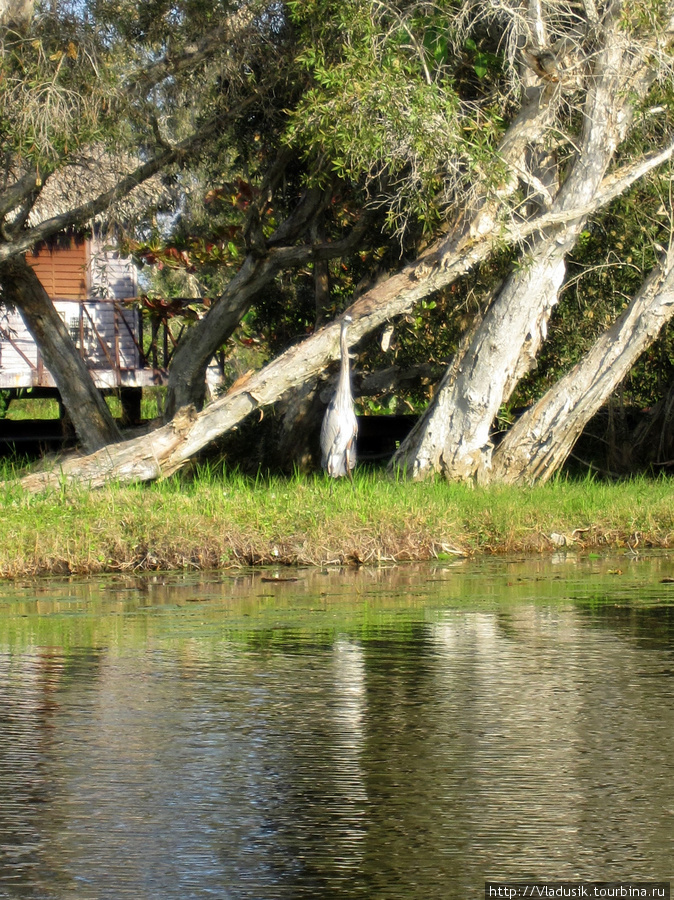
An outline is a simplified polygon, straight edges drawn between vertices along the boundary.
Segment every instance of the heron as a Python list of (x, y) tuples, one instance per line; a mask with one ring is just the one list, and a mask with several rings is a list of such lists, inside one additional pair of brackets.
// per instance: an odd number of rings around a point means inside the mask
[(351, 316), (346, 315), (342, 318), (340, 334), (341, 367), (336, 391), (327, 408), (322, 425), (320, 439), (322, 458), (322, 465), (329, 477), (336, 478), (346, 475), (353, 482), (352, 471), (356, 463), (355, 439), (358, 427), (351, 390), (349, 357), (346, 335), (348, 325), (352, 320)]

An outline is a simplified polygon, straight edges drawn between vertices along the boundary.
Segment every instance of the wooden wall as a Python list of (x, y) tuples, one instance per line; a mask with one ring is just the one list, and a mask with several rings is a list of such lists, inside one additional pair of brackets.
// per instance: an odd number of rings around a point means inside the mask
[[(130, 260), (121, 258), (114, 248), (97, 239), (51, 250), (43, 247), (38, 254), (28, 253), (25, 258), (33, 267), (87, 363), (98, 386), (113, 388), (122, 384), (140, 384), (146, 374), (153, 384), (154, 372), (142, 369), (140, 355), (134, 340), (138, 336), (140, 312), (115, 302), (137, 296), (137, 270)], [(0, 305), (0, 388), (40, 386), (50, 387), (54, 384), (52, 376), (45, 368), (35, 345), (18, 312), (9, 311)]]
[[(124, 373), (137, 373), (141, 365), (140, 355), (134, 339), (138, 334), (139, 311), (108, 300), (79, 302), (70, 300), (55, 300), (54, 305), (65, 324), (73, 340), (84, 357), (99, 387), (114, 387), (129, 382)], [(0, 310), (0, 388), (14, 388), (36, 386), (52, 387), (55, 381), (42, 363), (35, 343), (25, 326), (19, 312)], [(131, 381), (137, 380), (136, 374)]]
[(87, 275), (88, 254), (86, 243), (77, 244), (73, 242), (70, 247), (53, 249), (43, 248), (36, 255), (29, 251), (26, 257), (27, 261), (34, 269), (45, 289), (51, 298), (86, 299), (88, 294)]
[(92, 239), (78, 244), (73, 241), (70, 246), (53, 249), (42, 248), (37, 255), (28, 252), (26, 259), (35, 270), (41, 282), (52, 299), (123, 299), (137, 296), (137, 271), (132, 261), (121, 257), (113, 247), (98, 239)]
[(88, 278), (89, 282), (89, 296), (93, 297), (113, 299), (123, 299), (137, 296), (137, 269), (130, 259), (121, 257), (117, 251), (111, 246), (98, 239), (93, 239), (90, 244), (89, 249)]

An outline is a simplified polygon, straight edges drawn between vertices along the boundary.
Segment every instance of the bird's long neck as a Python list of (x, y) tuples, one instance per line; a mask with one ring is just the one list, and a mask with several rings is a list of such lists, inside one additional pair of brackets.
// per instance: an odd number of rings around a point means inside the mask
[(350, 365), (348, 347), (346, 339), (347, 323), (342, 321), (340, 336), (341, 365), (337, 392), (338, 396), (342, 397), (346, 394), (350, 394)]

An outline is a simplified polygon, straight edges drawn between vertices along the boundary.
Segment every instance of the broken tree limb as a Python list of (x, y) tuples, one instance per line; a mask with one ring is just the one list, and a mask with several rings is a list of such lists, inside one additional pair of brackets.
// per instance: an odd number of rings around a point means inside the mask
[[(197, 413), (191, 407), (183, 407), (168, 424), (148, 434), (106, 447), (88, 456), (65, 457), (51, 472), (34, 473), (21, 480), (24, 490), (34, 492), (68, 483), (79, 483), (86, 487), (97, 488), (110, 481), (128, 482), (153, 480), (171, 475), (185, 466), (194, 455), (245, 419), (254, 410), (274, 403), (289, 390), (316, 376), (339, 355), (340, 321), (332, 322), (302, 342), (290, 348), (258, 372)], [(487, 256), (491, 250), (491, 241), (483, 240), (442, 268), (434, 267), (421, 282), (416, 275), (418, 260), (362, 296), (347, 311), (353, 318), (348, 341), (352, 345), (393, 317), (409, 312), (416, 302), (432, 291), (448, 284)]]

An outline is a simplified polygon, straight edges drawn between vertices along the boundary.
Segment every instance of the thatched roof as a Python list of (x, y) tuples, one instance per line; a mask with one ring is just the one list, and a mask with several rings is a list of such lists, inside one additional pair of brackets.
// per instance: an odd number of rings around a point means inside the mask
[[(47, 178), (27, 220), (28, 227), (33, 227), (47, 220), (79, 207), (115, 187), (121, 179), (135, 171), (142, 161), (126, 152), (112, 152), (101, 146), (94, 146), (84, 150)], [(99, 230), (114, 230), (116, 226), (129, 224), (141, 218), (150, 210), (165, 208), (169, 202), (169, 194), (162, 183), (160, 176), (155, 175), (137, 187), (130, 193), (116, 201), (90, 223)]]

